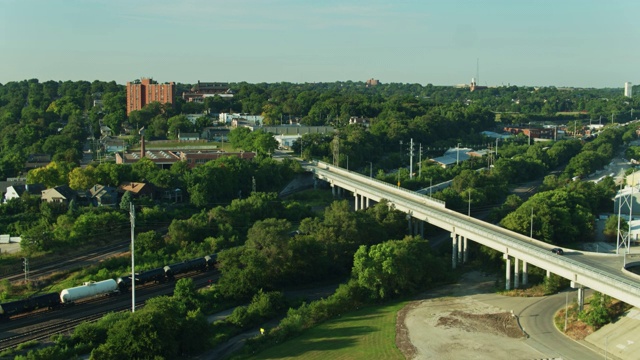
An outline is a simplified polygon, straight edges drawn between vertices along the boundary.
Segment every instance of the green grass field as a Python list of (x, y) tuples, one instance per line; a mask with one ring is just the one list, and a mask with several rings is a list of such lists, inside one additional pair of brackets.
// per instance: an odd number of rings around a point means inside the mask
[(370, 307), (346, 314), (339, 318), (327, 322), (307, 331), (301, 336), (269, 349), (249, 358), (250, 359), (359, 359), (375, 360), (384, 359), (404, 359), (404, 355), (395, 347), (396, 327), (396, 314), (407, 302), (400, 302), (389, 305)]

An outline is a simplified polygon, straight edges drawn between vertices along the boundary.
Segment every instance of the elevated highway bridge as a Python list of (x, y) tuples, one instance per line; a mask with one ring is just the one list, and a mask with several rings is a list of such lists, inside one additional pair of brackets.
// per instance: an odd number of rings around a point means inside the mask
[[(428, 223), (450, 232), (452, 241), (452, 268), (466, 261), (468, 241), (473, 241), (503, 253), (506, 264), (505, 284), (506, 290), (528, 284), (528, 264), (547, 270), (547, 276), (553, 273), (571, 281), (571, 286), (578, 289), (578, 298), (581, 308), (584, 301), (584, 287), (590, 288), (640, 308), (640, 277), (623, 269), (625, 260), (622, 255), (566, 251), (564, 257), (551, 252), (553, 246), (484, 221), (447, 209), (442, 201), (353, 172), (321, 162), (302, 163), (304, 169), (313, 173), (316, 179), (328, 182), (332, 188), (334, 195), (347, 191), (353, 194), (356, 210), (367, 208), (371, 201), (379, 202), (385, 198), (392, 207), (407, 214), (408, 226), (413, 232), (423, 235), (424, 223)], [(510, 265), (513, 259), (514, 266)]]

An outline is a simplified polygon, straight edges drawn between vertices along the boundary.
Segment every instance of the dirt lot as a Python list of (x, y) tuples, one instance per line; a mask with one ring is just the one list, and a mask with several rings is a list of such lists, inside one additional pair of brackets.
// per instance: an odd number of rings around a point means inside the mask
[(409, 304), (398, 313), (396, 344), (408, 359), (506, 359), (527, 359), (541, 357), (541, 354), (524, 343), (525, 338), (514, 316), (509, 312), (474, 299), (472, 295), (493, 292), (494, 278), (484, 276), (477, 271), (465, 275), (458, 284), (435, 290), (426, 294), (420, 299)]

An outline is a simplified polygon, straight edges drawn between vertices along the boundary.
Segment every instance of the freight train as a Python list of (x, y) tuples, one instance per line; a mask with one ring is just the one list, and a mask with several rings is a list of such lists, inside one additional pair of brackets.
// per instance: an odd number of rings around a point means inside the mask
[[(130, 275), (117, 278), (117, 280), (111, 279), (95, 282), (86, 282), (81, 286), (65, 289), (58, 293), (48, 293), (34, 296), (24, 299), (0, 304), (0, 320), (5, 320), (14, 315), (26, 313), (39, 309), (47, 308), (52, 309), (71, 304), (77, 301), (100, 295), (105, 295), (116, 294), (130, 291), (132, 280)], [(206, 271), (214, 269), (216, 264), (217, 254), (213, 254), (200, 258), (185, 261), (146, 271), (135, 274), (136, 287), (151, 282), (163, 282), (173, 280), (177, 275), (195, 271)]]

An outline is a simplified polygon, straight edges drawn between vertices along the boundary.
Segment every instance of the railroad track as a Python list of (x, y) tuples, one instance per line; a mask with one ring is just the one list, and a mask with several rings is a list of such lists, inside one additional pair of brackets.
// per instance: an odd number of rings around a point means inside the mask
[[(90, 321), (96, 321), (108, 313), (129, 310), (131, 306), (131, 295), (125, 294), (99, 297), (80, 302), (74, 305), (55, 310), (35, 312), (21, 316), (17, 316), (5, 323), (0, 325), (0, 351), (13, 348), (24, 342), (36, 340), (38, 341), (47, 340), (54, 334), (69, 334), (80, 324)], [(136, 308), (143, 306), (148, 299), (158, 296), (172, 294), (175, 283), (147, 284), (136, 289)], [(176, 279), (192, 277), (197, 288), (203, 287), (209, 284), (209, 280), (217, 280), (219, 273), (214, 272), (206, 273), (191, 273), (176, 278)], [(70, 318), (64, 321), (60, 318)]]
[[(30, 264), (30, 267), (34, 269), (29, 271), (29, 280), (38, 280), (38, 278), (51, 273), (55, 271), (59, 271), (66, 268), (69, 269), (73, 269), (78, 267), (85, 266), (95, 260), (101, 259), (108, 255), (115, 255), (123, 252), (128, 251), (129, 241), (124, 241), (97, 249), (85, 255), (78, 256), (68, 260), (40, 262)], [(13, 271), (2, 276), (12, 282), (23, 281), (24, 279), (24, 275), (23, 271)]]

